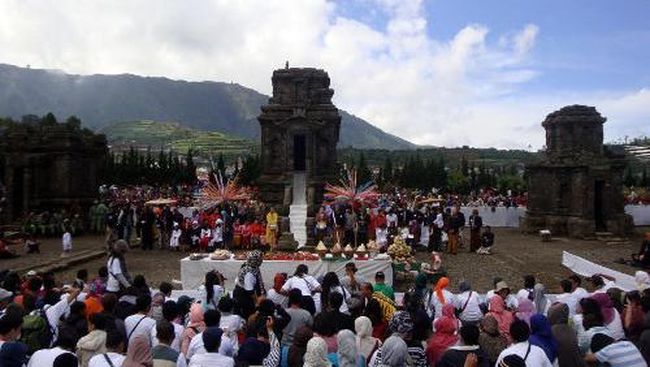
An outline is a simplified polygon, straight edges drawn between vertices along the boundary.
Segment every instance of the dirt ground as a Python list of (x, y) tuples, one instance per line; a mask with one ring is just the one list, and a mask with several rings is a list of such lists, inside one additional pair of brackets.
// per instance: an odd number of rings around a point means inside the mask
[[(636, 232), (628, 244), (607, 245), (603, 242), (556, 238), (551, 242), (542, 242), (538, 236), (529, 236), (521, 234), (518, 229), (506, 228), (495, 228), (495, 249), (492, 255), (478, 255), (468, 253), (468, 246), (461, 248), (457, 256), (443, 255), (443, 265), (449, 274), (454, 290), (459, 282), (464, 279), (469, 280), (476, 291), (484, 292), (490, 289), (493, 277), (500, 276), (510, 284), (513, 289), (519, 289), (522, 284), (522, 277), (527, 274), (534, 274), (547, 288), (549, 292), (559, 292), (559, 281), (571, 273), (561, 265), (561, 251), (565, 250), (607, 267), (632, 275), (636, 269), (630, 266), (614, 263), (615, 259), (626, 258), (639, 249), (643, 232), (650, 230), (650, 228), (637, 227)], [(137, 248), (127, 253), (127, 262), (131, 275), (144, 274), (148, 282), (155, 287), (162, 281), (180, 280), (180, 267), (179, 260), (187, 254), (157, 250), (145, 252)], [(0, 270), (39, 264), (59, 256), (61, 247), (59, 239), (44, 239), (41, 246), (41, 255), (28, 255), (20, 248), (13, 247), (22, 256), (9, 260), (0, 260)], [(87, 268), (92, 277), (100, 266), (105, 264), (106, 258), (98, 258), (58, 272), (56, 277), (63, 282), (72, 282), (78, 269)], [(84, 236), (73, 239), (73, 253), (90, 249), (101, 249), (103, 245), (103, 237), (95, 236)], [(429, 258), (427, 253), (418, 253), (417, 258), (423, 260)], [(400, 284), (396, 287), (402, 291), (411, 284)]]

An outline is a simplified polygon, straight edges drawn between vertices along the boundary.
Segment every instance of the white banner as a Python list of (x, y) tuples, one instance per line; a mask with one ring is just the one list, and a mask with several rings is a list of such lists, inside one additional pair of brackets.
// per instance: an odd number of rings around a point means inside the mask
[(597, 274), (604, 274), (615, 279), (616, 288), (617, 287), (625, 291), (636, 290), (637, 288), (635, 280), (633, 276), (616, 271), (590, 261), (578, 256), (565, 251), (563, 251), (562, 261), (562, 265), (566, 267), (576, 274), (587, 277)]

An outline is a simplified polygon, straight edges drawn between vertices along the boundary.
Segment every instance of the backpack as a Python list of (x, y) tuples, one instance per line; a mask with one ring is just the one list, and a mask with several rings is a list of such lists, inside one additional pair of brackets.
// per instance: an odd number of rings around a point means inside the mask
[(20, 341), (26, 344), (28, 348), (28, 355), (32, 354), (36, 351), (42, 349), (49, 348), (51, 344), (53, 333), (47, 319), (42, 311), (35, 311), (23, 317), (23, 321)]

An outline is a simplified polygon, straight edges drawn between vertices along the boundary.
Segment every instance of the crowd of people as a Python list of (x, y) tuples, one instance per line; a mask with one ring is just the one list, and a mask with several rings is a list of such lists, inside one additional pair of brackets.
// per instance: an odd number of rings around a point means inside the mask
[(12, 272), (2, 274), (0, 294), (0, 366), (54, 367), (69, 366), (96, 367), (171, 366), (342, 366), (585, 366), (589, 365), (646, 366), (650, 356), (650, 278), (643, 270), (636, 273), (638, 290), (624, 292), (617, 288), (615, 279), (597, 274), (587, 279), (591, 293), (581, 286), (583, 279), (576, 275), (560, 281), (561, 295), (547, 295), (545, 286), (530, 275), (524, 276), (520, 289), (513, 289), (500, 278), (495, 278), (493, 289), (484, 294), (475, 291), (469, 282), (459, 279), (456, 294), (449, 289), (452, 279), (442, 265), (442, 255), (436, 253), (418, 275), (412, 288), (398, 297), (383, 272), (376, 273), (374, 279), (362, 279), (353, 262), (346, 264), (344, 277), (331, 272), (319, 277), (312, 275), (306, 264), (298, 264), (293, 274), (277, 273), (273, 279), (263, 279), (260, 270), (264, 260), (260, 251), (251, 251), (237, 276), (234, 289), (226, 289), (223, 276), (217, 271), (208, 272), (196, 298), (172, 296), (172, 285), (164, 281), (153, 290), (143, 275), (130, 276), (126, 260), (129, 247), (125, 240), (117, 240), (106, 263), (93, 278), (84, 270), (63, 284), (51, 273), (29, 272), (24, 278)]

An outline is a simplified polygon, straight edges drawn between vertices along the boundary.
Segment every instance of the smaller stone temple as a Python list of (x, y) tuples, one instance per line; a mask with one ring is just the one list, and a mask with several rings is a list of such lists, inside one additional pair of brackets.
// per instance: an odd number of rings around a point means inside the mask
[(595, 236), (597, 232), (610, 232), (617, 235), (624, 235), (629, 227), (631, 218), (624, 213), (624, 201), (622, 189), (623, 172), (626, 165), (624, 155), (616, 152), (603, 145), (603, 125), (606, 119), (593, 107), (572, 104), (548, 115), (542, 124), (546, 131), (546, 151), (541, 161), (526, 167), (526, 172), (528, 183), (528, 206), (526, 215), (521, 224), (523, 232), (535, 232), (542, 229), (549, 229), (554, 234), (580, 238), (590, 238)]
[(32, 211), (68, 209), (75, 207), (86, 210), (98, 195), (99, 178), (108, 150), (105, 136), (94, 134), (89, 130), (80, 128), (79, 120), (71, 119), (65, 123), (47, 123), (40, 121), (13, 123), (6, 127), (0, 135), (0, 156), (2, 160), (3, 179), (6, 189), (7, 204), (3, 213), (3, 220), (10, 222), (18, 219), (26, 213)]

